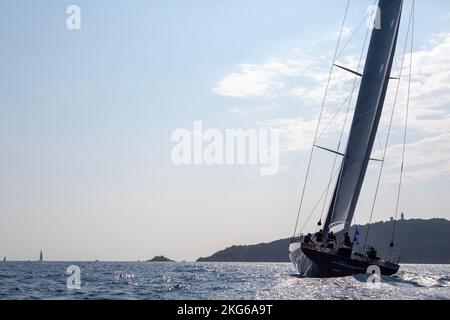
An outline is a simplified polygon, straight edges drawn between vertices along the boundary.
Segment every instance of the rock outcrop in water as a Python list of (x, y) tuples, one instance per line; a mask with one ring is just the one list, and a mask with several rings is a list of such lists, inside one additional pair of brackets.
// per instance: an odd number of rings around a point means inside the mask
[[(410, 220), (401, 220), (397, 221), (394, 254), (401, 257), (401, 263), (418, 263), (441, 264), (450, 264), (450, 221), (443, 219), (434, 219), (428, 220), (412, 219)], [(209, 257), (203, 258), (199, 258), (197, 262), (289, 262), (288, 251), (289, 239), (284, 239), (267, 243), (263, 243), (254, 245), (234, 246), (215, 253)], [(389, 251), (394, 221), (387, 222), (372, 223), (367, 243), (377, 248), (380, 256), (385, 256)], [(368, 225), (358, 226), (361, 237), (360, 244), (364, 243), (364, 239)], [(352, 237), (356, 226), (351, 227)]]
[(148, 262), (174, 262), (174, 261), (163, 256), (156, 256), (152, 259), (147, 261)]

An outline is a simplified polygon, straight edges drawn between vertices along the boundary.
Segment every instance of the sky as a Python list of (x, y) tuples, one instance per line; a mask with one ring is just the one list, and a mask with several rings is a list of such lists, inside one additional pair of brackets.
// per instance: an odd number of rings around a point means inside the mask
[[(36, 260), (43, 249), (46, 260), (145, 260), (161, 254), (173, 259), (191, 261), (232, 245), (265, 242), (292, 236), (309, 153), (346, 4), (344, 0), (295, 1), (287, 0), (95, 1), (2, 1), (0, 5), (0, 88), (0, 255), (12, 260)], [(416, 0), (414, 43), (409, 124), (404, 180), (400, 208), (408, 218), (450, 217), (450, 2), (446, 0)], [(205, 127), (219, 130), (272, 128), (280, 133), (280, 169), (277, 175), (263, 176), (256, 165), (175, 165), (171, 160), (172, 132), (181, 128), (193, 131), (194, 121), (201, 121)], [(382, 183), (372, 221), (385, 221), (395, 214), (395, 202), (401, 156), (407, 92), (407, 78), (402, 76)], [(344, 123), (345, 112), (337, 112), (351, 92), (353, 75), (334, 69), (320, 130), (325, 135), (318, 141), (324, 146), (336, 149), (336, 137)], [(351, 2), (341, 41), (339, 63), (357, 69), (367, 27), (363, 20), (372, 1), (360, 0)], [(321, 212), (316, 213), (305, 223), (310, 210), (323, 190), (330, 173), (333, 156), (317, 150), (300, 220), (306, 231), (313, 231)], [(353, 223), (368, 223), (379, 163), (370, 166)], [(393, 73), (398, 74), (402, 58), (406, 60), (403, 75), (409, 75), (409, 50), (402, 56), (412, 1), (405, 0), (401, 32)], [(395, 96), (396, 82), (391, 82), (379, 131), (380, 145), (386, 140), (389, 118)], [(66, 8), (74, 3), (81, 8), (81, 30), (68, 30)], [(378, 143), (372, 156), (381, 157)]]

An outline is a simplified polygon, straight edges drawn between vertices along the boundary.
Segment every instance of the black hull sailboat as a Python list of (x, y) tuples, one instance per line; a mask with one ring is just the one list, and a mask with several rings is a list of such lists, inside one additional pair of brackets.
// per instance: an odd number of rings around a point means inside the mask
[[(378, 257), (375, 248), (365, 246), (355, 251), (353, 244), (349, 239), (348, 231), (351, 225), (369, 162), (372, 160), (371, 155), (381, 116), (391, 73), (399, 31), (402, 12), (403, 0), (379, 0), (377, 18), (378, 26), (373, 29), (368, 50), (363, 73), (352, 72), (362, 77), (345, 153), (334, 152), (343, 158), (324, 224), (319, 238), (312, 235), (293, 237), (290, 247), (290, 257), (302, 277), (338, 277), (366, 273), (370, 266), (374, 266), (379, 269), (381, 275), (394, 275), (399, 269), (399, 258), (391, 256), (382, 259)], [(330, 235), (334, 236), (331, 245), (328, 241)], [(313, 150), (318, 147), (314, 138)], [(300, 203), (299, 215), (302, 208)]]
[(352, 257), (338, 254), (338, 251), (328, 250), (322, 247), (316, 247), (302, 242), (301, 246), (301, 250), (305, 258), (311, 261), (311, 266), (307, 273), (307, 276), (312, 277), (342, 277), (366, 273), (370, 266), (377, 266), (380, 271), (380, 275), (389, 276), (396, 274), (399, 269), (398, 263), (391, 261), (372, 259), (363, 254), (357, 254)]
[(341, 252), (342, 248), (336, 249), (330, 249), (320, 243), (308, 242), (298, 242), (298, 248), (291, 251), (290, 256), (291, 260), (294, 264), (301, 276), (313, 278), (343, 277), (360, 274), (365, 274), (370, 270), (369, 274), (374, 272), (374, 266), (379, 268), (379, 275), (388, 276), (396, 274), (400, 268), (399, 264), (399, 257), (391, 255), (383, 259), (376, 256), (370, 257), (366, 250), (354, 251), (350, 248), (347, 254)]

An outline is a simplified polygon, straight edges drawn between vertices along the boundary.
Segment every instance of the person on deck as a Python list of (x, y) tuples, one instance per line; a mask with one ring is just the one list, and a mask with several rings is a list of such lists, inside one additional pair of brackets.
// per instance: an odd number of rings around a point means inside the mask
[(377, 260), (377, 252), (375, 248), (374, 247), (370, 247), (368, 251), (367, 252), (367, 257), (373, 260)]
[(327, 236), (326, 247), (330, 249), (334, 249), (336, 244), (336, 235), (335, 237), (334, 232), (331, 231)]
[(351, 243), (350, 237), (347, 231), (344, 235), (344, 243), (345, 245), (351, 247), (352, 245), (352, 241)]
[(336, 241), (336, 236), (335, 236), (333, 231), (332, 231), (328, 234), (327, 241), (327, 242), (332, 241)]
[(304, 241), (304, 243), (308, 243), (307, 244), (311, 243), (312, 239), (311, 241), (312, 236), (311, 233), (309, 233), (305, 236)]
[(320, 231), (316, 233), (314, 237), (315, 237), (315, 241), (318, 242), (322, 242), (323, 240), (323, 231), (321, 228)]
[(350, 258), (352, 254), (353, 244), (350, 239), (348, 232), (345, 232), (343, 241), (338, 249), (338, 255), (339, 255), (346, 258)]

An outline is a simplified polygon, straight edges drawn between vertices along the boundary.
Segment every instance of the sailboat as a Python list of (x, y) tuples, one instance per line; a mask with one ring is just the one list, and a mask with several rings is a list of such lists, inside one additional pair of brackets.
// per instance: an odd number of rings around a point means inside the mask
[[(302, 235), (293, 237), (289, 248), (291, 260), (302, 277), (340, 277), (367, 273), (369, 267), (374, 266), (378, 267), (382, 275), (394, 275), (399, 269), (399, 258), (394, 256), (383, 258), (378, 257), (376, 249), (368, 246), (355, 250), (348, 233), (354, 216), (355, 210), (367, 170), (376, 136), (391, 74), (402, 14), (403, 0), (379, 0), (377, 16), (379, 27), (372, 30), (363, 73), (342, 68), (361, 77), (361, 83), (351, 125), (345, 153), (333, 152), (342, 157), (342, 162), (328, 209), (323, 231), (315, 234)], [(314, 145), (313, 150), (318, 147)]]
[(40, 254), (39, 261), (42, 262), (43, 260), (43, 254), (41, 249)]
[(8, 261), (6, 260), (6, 256), (3, 258), (3, 262), (4, 262)]

